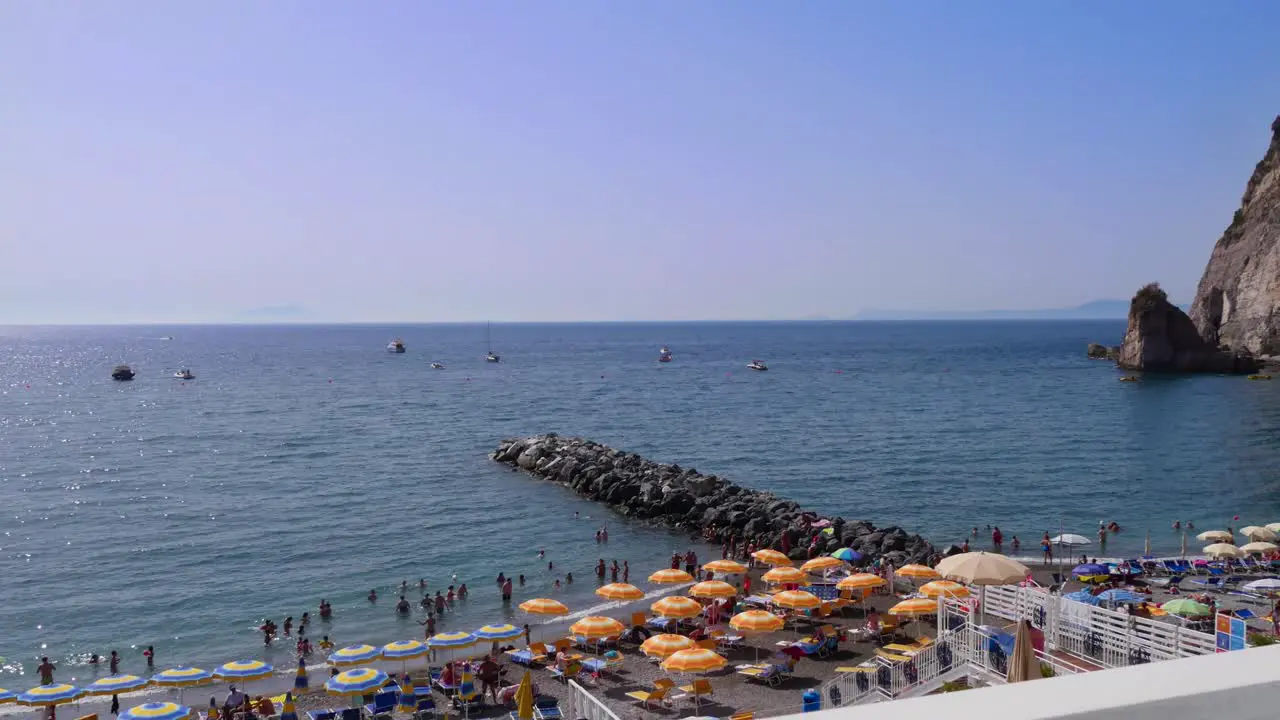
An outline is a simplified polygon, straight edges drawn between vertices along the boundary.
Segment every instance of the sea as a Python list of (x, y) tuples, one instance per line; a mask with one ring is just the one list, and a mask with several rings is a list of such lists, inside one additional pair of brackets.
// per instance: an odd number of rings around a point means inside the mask
[[(314, 619), (308, 635), (342, 645), (422, 637), (418, 580), (432, 592), (465, 582), (471, 593), (443, 618), (438, 630), (470, 630), (489, 622), (528, 622), (513, 606), (530, 597), (556, 597), (580, 616), (627, 610), (594, 597), (596, 560), (628, 562), (631, 582), (657, 594), (644, 580), (678, 549), (719, 556), (686, 535), (625, 519), (564, 489), (495, 464), (486, 456), (504, 438), (550, 432), (582, 436), (796, 500), (807, 509), (918, 531), (942, 547), (965, 539), (985, 548), (995, 525), (1032, 555), (1042, 532), (1095, 535), (1099, 520), (1122, 525), (1106, 547), (1083, 548), (1092, 558), (1179, 553), (1182, 541), (1175, 519), (1206, 529), (1280, 521), (1280, 384), (1217, 376), (1151, 377), (1125, 384), (1112, 364), (1085, 358), (1086, 343), (1119, 341), (1122, 321), (1006, 321), (492, 325), (491, 342), (502, 363), (485, 363), (486, 325), (0, 327), (0, 686), (21, 690), (37, 682), (34, 669), (42, 655), (59, 665), (58, 681), (89, 682), (106, 670), (86, 664), (90, 654), (120, 651), (125, 672), (145, 673), (141, 650), (154, 645), (157, 668), (258, 658), (292, 670), (292, 643), (264, 647), (258, 625), (317, 612), (322, 597), (335, 606), (331, 621)], [(526, 578), (510, 607), (502, 603), (494, 580), (499, 573)], [(416, 610), (406, 618), (392, 611), (402, 581)], [(109, 379), (115, 364), (128, 362), (138, 374), (131, 383)], [(390, 354), (385, 345), (398, 336), (409, 351)], [(674, 362), (657, 363), (661, 345), (670, 345)], [(767, 373), (745, 368), (753, 358), (767, 362)], [(189, 382), (173, 377), (183, 367), (197, 375)]]

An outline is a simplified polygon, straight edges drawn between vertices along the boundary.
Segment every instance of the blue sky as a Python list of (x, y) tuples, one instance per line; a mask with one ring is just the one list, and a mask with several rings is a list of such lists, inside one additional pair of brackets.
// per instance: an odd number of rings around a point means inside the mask
[(1268, 141), (1280, 83), (1280, 2), (1126, 2), (610, 2), (62, 2), (0, 3), (0, 323), (258, 320), (274, 318), (345, 321), (765, 319), (848, 315), (867, 308), (931, 309), (1040, 308), (1125, 296), (1152, 279), (1186, 302)]

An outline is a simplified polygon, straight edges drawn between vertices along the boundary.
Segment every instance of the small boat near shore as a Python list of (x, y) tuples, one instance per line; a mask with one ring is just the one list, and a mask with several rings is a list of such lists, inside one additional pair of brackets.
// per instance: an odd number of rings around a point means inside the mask
[(183, 369), (174, 373), (174, 379), (190, 380), (195, 379), (195, 375), (188, 369)]
[(389, 353), (401, 354), (406, 352), (406, 348), (403, 342), (399, 337), (387, 344), (386, 348)]
[(488, 350), (485, 358), (486, 362), (496, 363), (500, 362), (500, 356), (494, 353), (492, 349), (491, 334), (491, 323), (486, 323), (486, 338)]
[(672, 362), (672, 355), (670, 347), (664, 344), (660, 349), (660, 353), (658, 361), (663, 363)]
[(432, 362), (430, 366), (433, 369), (444, 369), (445, 365), (441, 363), (437, 362)]
[(754, 360), (746, 366), (747, 368), (755, 371), (767, 371), (768, 369), (767, 365), (763, 362), (758, 360)]
[(111, 374), (112, 379), (118, 381), (130, 381), (134, 379), (135, 375), (134, 371), (127, 365), (122, 365), (115, 366)]

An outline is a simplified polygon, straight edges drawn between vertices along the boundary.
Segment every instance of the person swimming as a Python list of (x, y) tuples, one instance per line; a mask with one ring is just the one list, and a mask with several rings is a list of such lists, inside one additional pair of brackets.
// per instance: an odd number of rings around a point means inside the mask
[(410, 611), (410, 605), (405, 596), (400, 594), (395, 610), (399, 614), (408, 614)]
[(420, 578), (419, 583), (418, 582), (420, 592), (425, 592), (427, 589), (427, 584), (424, 578)]
[(376, 603), (377, 597), (376, 589), (372, 589), (368, 596), (368, 601), (371, 603)]

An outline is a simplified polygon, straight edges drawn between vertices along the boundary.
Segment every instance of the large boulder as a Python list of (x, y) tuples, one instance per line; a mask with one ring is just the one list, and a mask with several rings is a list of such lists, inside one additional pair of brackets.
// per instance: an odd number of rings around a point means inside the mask
[(1117, 364), (1124, 369), (1157, 372), (1191, 373), (1195, 372), (1240, 373), (1256, 372), (1258, 364), (1248, 352), (1221, 351), (1205, 342), (1190, 319), (1181, 309), (1169, 302), (1165, 293), (1156, 283), (1151, 283), (1139, 290), (1131, 302), (1127, 328)]

